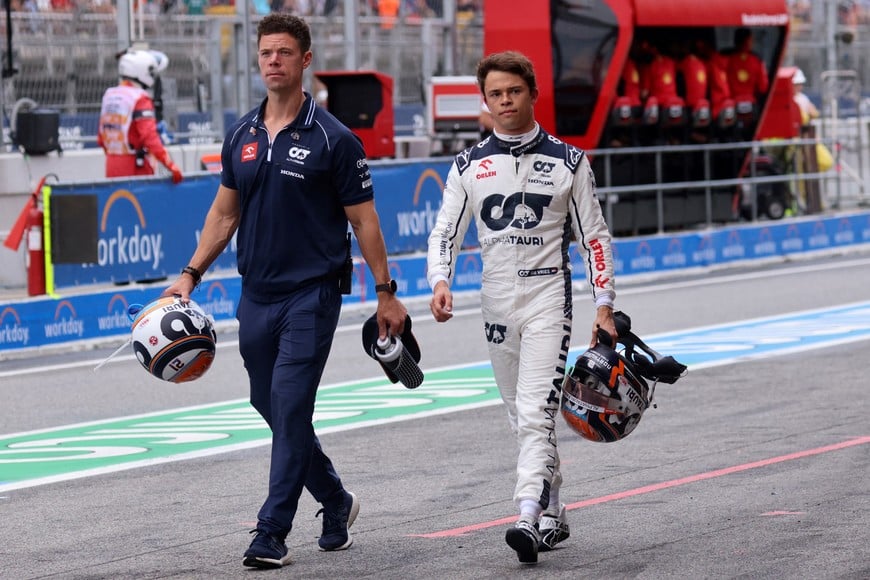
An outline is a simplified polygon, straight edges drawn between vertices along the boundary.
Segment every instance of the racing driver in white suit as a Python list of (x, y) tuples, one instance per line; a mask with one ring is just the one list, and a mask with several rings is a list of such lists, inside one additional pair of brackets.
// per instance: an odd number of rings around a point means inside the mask
[(549, 550), (570, 535), (564, 506), (559, 499), (561, 477), (555, 425), (572, 330), (572, 289), (569, 243), (574, 240), (585, 265), (597, 310), (590, 345), (596, 345), (598, 327), (617, 337), (613, 317), (614, 285), (610, 235), (595, 192), (594, 174), (584, 153), (544, 132), (534, 119), (534, 106), (538, 93), (533, 64), (521, 53), (511, 51), (489, 55), (478, 64), (477, 81), (494, 120), (494, 135), (457, 155), (448, 175), (438, 216), (428, 241), (428, 280), (433, 292), (430, 308), (437, 322), (451, 319), (453, 302), (450, 290), (462, 241), (471, 222), (475, 220), (483, 266), (481, 300), (486, 339), (495, 376), (519, 445), (515, 499), (521, 516), (506, 533), (506, 543), (516, 551), (520, 563), (537, 563), (538, 552)]

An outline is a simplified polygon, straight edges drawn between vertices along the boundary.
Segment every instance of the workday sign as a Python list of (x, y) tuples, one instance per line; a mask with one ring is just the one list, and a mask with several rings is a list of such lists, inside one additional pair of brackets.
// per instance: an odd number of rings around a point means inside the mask
[[(162, 233), (149, 233), (143, 210), (136, 196), (127, 190), (120, 189), (113, 192), (103, 208), (100, 222), (98, 244), (98, 265), (103, 266), (117, 264), (127, 266), (141, 263), (155, 271), (160, 269), (162, 237)], [(113, 211), (117, 201), (119, 206), (130, 206)], [(113, 227), (109, 227), (110, 218), (113, 218)], [(123, 212), (124, 219), (115, 218)]]
[[(173, 185), (166, 179), (144, 179), (116, 180), (84, 185), (52, 185), (51, 197), (75, 195), (92, 195), (97, 197), (97, 262), (83, 264), (52, 264), (54, 289), (94, 283), (139, 281), (176, 276), (186, 264), (197, 245), (199, 232), (217, 189), (217, 177), (212, 175), (187, 177), (181, 184)], [(225, 252), (216, 260), (215, 267), (235, 269), (235, 253)]]
[[(372, 174), (376, 205), (380, 218), (386, 244), (390, 254), (418, 252), (426, 248), (429, 234), (433, 228), (441, 203), (444, 186), (453, 158), (443, 160), (392, 164), (384, 163), (372, 168)], [(466, 247), (477, 245), (475, 228), (473, 221), (465, 238)]]

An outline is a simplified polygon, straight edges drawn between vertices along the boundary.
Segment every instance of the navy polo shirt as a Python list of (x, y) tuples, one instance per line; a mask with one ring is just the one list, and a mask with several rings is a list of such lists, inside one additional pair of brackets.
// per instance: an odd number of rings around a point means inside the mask
[(343, 208), (373, 199), (372, 182), (364, 150), (358, 138), (329, 112), (317, 106), (308, 93), (297, 118), (270, 139), (262, 120), (266, 101), (240, 119), (229, 131), (223, 145), (221, 182), (225, 187), (238, 191), (241, 211), (237, 237), (237, 261), (245, 294), (255, 301), (272, 302), (282, 299), (290, 291), (315, 280), (338, 275), (345, 261), (347, 221)]

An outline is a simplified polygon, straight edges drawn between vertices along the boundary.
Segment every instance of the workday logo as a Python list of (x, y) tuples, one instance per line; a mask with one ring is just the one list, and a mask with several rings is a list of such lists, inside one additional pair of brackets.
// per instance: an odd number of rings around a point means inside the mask
[(695, 265), (708, 265), (714, 263), (716, 260), (716, 250), (713, 244), (713, 239), (711, 234), (705, 234), (700, 237), (697, 248), (692, 254), (692, 263)]
[(29, 327), (21, 325), (21, 320), (16, 310), (12, 307), (6, 307), (0, 314), (0, 345), (25, 346), (29, 343)]
[(757, 257), (776, 254), (777, 247), (772, 235), (772, 233), (769, 227), (762, 227), (758, 233), (758, 239), (753, 247), (753, 254)]
[(678, 237), (674, 237), (669, 240), (665, 254), (662, 258), (662, 265), (666, 267), (683, 267), (687, 265), (688, 258), (682, 247), (682, 240)]
[(794, 224), (790, 224), (787, 229), (785, 239), (782, 240), (781, 247), (784, 252), (797, 251), (802, 251), (804, 248), (804, 243), (798, 227)]
[(228, 293), (224, 285), (218, 281), (210, 283), (207, 289), (205, 301), (198, 302), (203, 311), (215, 318), (222, 317), (232, 317), (235, 312), (236, 306), (235, 302), (228, 297)]
[(831, 239), (827, 232), (826, 226), (824, 221), (820, 220), (813, 223), (813, 231), (808, 240), (808, 244), (811, 249), (825, 248), (831, 245)]
[[(145, 232), (146, 222), (144, 214), (138, 199), (130, 191), (121, 189), (111, 194), (102, 211), (98, 244), (98, 262), (100, 266), (146, 263), (151, 269), (158, 269), (161, 257), (162, 234), (149, 234)], [(134, 219), (118, 219), (121, 223), (110, 230), (108, 225), (110, 213), (117, 202), (122, 202), (114, 214)], [(125, 212), (124, 207), (129, 208)]]
[(482, 282), (482, 272), (480, 259), (477, 254), (470, 253), (461, 256), (457, 264), (457, 272), (453, 278), (457, 286), (470, 287), (479, 288)]
[(852, 224), (850, 220), (846, 218), (842, 218), (838, 223), (837, 230), (834, 235), (834, 241), (836, 244), (847, 245), (855, 242), (855, 233), (852, 228)]
[(400, 263), (396, 261), (392, 261), (388, 263), (388, 268), (391, 278), (396, 281), (397, 288), (397, 292), (401, 294), (407, 293), (409, 285), (408, 279), (403, 274)]
[(84, 333), (84, 321), (77, 318), (76, 312), (72, 304), (69, 300), (61, 300), (56, 307), (54, 321), (45, 323), (44, 328), (46, 338), (82, 337)]
[(132, 325), (127, 313), (129, 305), (125, 297), (121, 294), (115, 294), (110, 299), (107, 305), (107, 313), (97, 317), (97, 326), (99, 331), (130, 330)]
[(745, 257), (746, 253), (746, 248), (741, 239), (740, 233), (736, 230), (732, 230), (729, 234), (725, 244), (722, 249), (722, 257), (728, 259), (737, 259)]
[(656, 260), (652, 253), (652, 249), (650, 245), (647, 241), (641, 241), (637, 247), (635, 256), (630, 262), (632, 271), (650, 271), (655, 269), (656, 264)]
[(433, 194), (426, 198), (433, 197), (440, 200), (444, 187), (444, 181), (438, 172), (431, 168), (427, 168), (419, 176), (414, 189), (413, 202), (414, 209), (410, 211), (399, 211), (396, 215), (399, 237), (423, 236), (428, 235), (434, 227), (439, 207), (433, 207), (432, 202), (427, 198), (423, 207), (419, 207), (421, 194), (424, 190)]

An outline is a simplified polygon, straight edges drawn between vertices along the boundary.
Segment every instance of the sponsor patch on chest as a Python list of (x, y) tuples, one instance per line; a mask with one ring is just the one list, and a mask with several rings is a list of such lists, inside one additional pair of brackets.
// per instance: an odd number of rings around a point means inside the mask
[(241, 153), (241, 162), (246, 162), (255, 160), (257, 156), (258, 146), (258, 142), (254, 142), (250, 143), (247, 143), (242, 146)]

